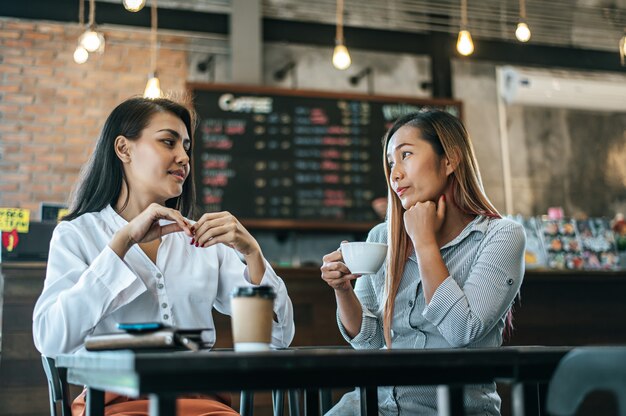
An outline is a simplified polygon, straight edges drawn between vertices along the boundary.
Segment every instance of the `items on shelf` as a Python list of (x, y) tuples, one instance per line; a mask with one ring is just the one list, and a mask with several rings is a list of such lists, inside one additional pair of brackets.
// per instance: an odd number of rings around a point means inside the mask
[[(523, 225), (526, 233), (527, 243), (525, 257), (527, 269), (542, 268), (579, 270), (615, 270), (620, 268), (620, 258), (618, 254), (615, 234), (611, 227), (610, 219), (602, 218), (576, 219), (564, 217), (555, 219), (547, 216), (541, 217), (524, 217), (520, 215), (509, 216), (509, 218)], [(622, 269), (626, 264), (621, 264)]]

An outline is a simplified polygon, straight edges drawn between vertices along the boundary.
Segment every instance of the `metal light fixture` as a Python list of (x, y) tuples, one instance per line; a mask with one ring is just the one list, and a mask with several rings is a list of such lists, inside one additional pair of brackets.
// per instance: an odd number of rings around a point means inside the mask
[(530, 29), (526, 22), (526, 15), (525, 0), (520, 0), (519, 4), (520, 14), (520, 19), (516, 29), (515, 34), (516, 38), (521, 42), (526, 42), (530, 39), (531, 35)]
[(624, 35), (619, 41), (619, 59), (622, 66), (626, 66), (626, 27), (624, 30)]
[(123, 5), (125, 9), (131, 12), (137, 12), (143, 9), (144, 5), (145, 7), (146, 0), (123, 0)]
[(357, 86), (363, 78), (367, 77), (367, 88), (368, 94), (373, 94), (373, 71), (371, 66), (366, 67), (356, 74), (349, 77), (349, 81), (352, 86)]
[(157, 75), (157, 58), (158, 54), (157, 33), (157, 0), (152, 0), (151, 4), (151, 72), (143, 96), (146, 98), (159, 98), (163, 96), (160, 86), (160, 82)]
[(332, 60), (333, 64), (337, 69), (344, 70), (348, 68), (351, 64), (351, 59), (348, 50), (345, 45), (345, 41), (343, 33), (343, 0), (337, 0), (337, 7), (336, 16), (337, 20), (336, 33), (336, 45), (334, 49)]
[(89, 14), (89, 20), (88, 29), (80, 36), (78, 41), (80, 46), (81, 46), (88, 52), (92, 53), (96, 52), (100, 54), (104, 52), (105, 46), (105, 40), (104, 35), (96, 30), (95, 19), (95, 0), (90, 0), (89, 3), (90, 7)]
[(474, 45), (469, 31), (467, 28), (467, 24), (468, 20), (467, 15), (467, 0), (461, 0), (461, 29), (460, 29), (457, 41), (457, 50), (460, 54), (464, 56), (468, 56), (472, 54), (474, 50)]

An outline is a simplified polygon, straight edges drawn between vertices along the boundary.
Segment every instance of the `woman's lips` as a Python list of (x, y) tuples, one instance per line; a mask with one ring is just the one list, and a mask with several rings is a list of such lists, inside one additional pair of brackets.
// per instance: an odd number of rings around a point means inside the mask
[(179, 180), (184, 181), (185, 179), (185, 175), (183, 171), (170, 171), (169, 173), (173, 176)]
[(400, 197), (403, 195), (408, 188), (409, 187), (400, 187), (402, 188), (397, 188), (396, 191), (397, 195)]

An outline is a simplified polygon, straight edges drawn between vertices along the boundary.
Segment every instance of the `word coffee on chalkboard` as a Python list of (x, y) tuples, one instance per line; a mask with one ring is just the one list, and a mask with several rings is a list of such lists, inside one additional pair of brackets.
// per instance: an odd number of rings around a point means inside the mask
[(371, 206), (373, 199), (387, 196), (383, 165), (382, 137), (389, 126), (400, 116), (429, 107), (440, 108), (460, 117), (461, 103), (449, 100), (414, 100), (409, 98), (330, 94), (317, 92), (221, 85), (206, 85), (192, 84), (191, 88), (199, 121), (194, 144), (194, 165), (199, 199), (207, 212), (228, 210), (244, 222), (258, 227), (295, 228), (306, 224), (321, 228), (366, 229), (380, 220)]

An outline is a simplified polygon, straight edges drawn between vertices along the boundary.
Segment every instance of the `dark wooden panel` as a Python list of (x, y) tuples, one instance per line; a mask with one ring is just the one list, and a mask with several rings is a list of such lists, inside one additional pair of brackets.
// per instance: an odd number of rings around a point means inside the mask
[(0, 416), (9, 415), (13, 416), (22, 415), (49, 415), (49, 403), (47, 386), (43, 384), (39, 386), (27, 388), (0, 388)]
[(5, 360), (3, 356), (3, 360), (0, 363), (0, 388), (15, 387), (45, 386), (47, 382), (41, 363), (41, 359), (33, 360), (13, 360), (9, 359)]
[(2, 336), (5, 337), (10, 333), (22, 333), (26, 331), (31, 331), (32, 323), (32, 316), (34, 303), (16, 305), (5, 302), (3, 309)]
[(26, 332), (20, 332), (10, 333), (5, 336), (2, 341), (2, 359), (4, 360), (23, 359), (40, 360), (40, 354), (36, 349), (33, 343), (33, 339), (31, 331)]

